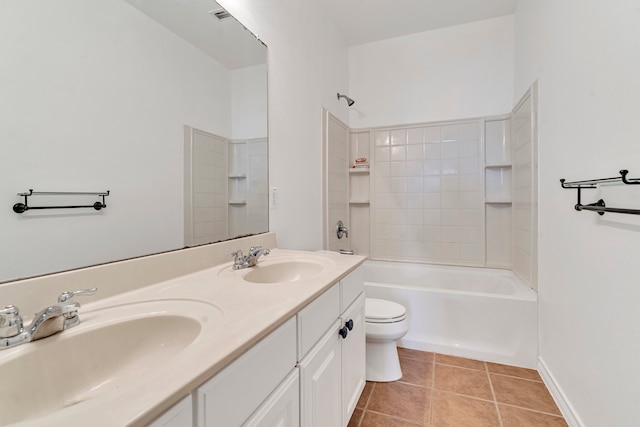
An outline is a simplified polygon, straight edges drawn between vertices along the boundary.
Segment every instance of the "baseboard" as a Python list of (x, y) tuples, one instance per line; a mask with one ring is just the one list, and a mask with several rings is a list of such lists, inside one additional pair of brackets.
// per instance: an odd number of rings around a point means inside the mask
[(571, 404), (562, 389), (557, 382), (555, 378), (541, 357), (538, 357), (538, 371), (544, 382), (559, 408), (565, 419), (569, 427), (584, 427), (584, 424)]

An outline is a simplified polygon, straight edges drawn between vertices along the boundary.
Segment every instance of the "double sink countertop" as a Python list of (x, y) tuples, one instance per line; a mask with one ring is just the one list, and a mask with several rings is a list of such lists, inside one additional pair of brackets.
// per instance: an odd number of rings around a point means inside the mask
[[(15, 372), (15, 385), (24, 380), (24, 386), (12, 395), (11, 385), (6, 383), (6, 405), (24, 405), (29, 414), (16, 419), (2, 420), (7, 415), (0, 415), (0, 421), (14, 422), (22, 418), (21, 426), (78, 425), (106, 426), (121, 425), (143, 426), (148, 424), (234, 360), (361, 264), (367, 258), (324, 251), (316, 252), (273, 249), (268, 256), (262, 256), (256, 267), (233, 271), (231, 262), (83, 305), (78, 312), (81, 320), (79, 326), (49, 337), (0, 352), (0, 371)], [(249, 273), (261, 280), (273, 280), (255, 271), (285, 262), (291, 265), (316, 264), (323, 267), (301, 277), (288, 277), (289, 282), (259, 283), (243, 279)], [(37, 395), (47, 394), (48, 389), (67, 401), (52, 403)]]

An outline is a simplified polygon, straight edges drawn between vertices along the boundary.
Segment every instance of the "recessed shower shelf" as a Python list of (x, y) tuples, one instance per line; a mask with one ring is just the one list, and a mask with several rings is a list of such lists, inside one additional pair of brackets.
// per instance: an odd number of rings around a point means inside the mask
[(600, 184), (611, 184), (620, 183), (628, 185), (640, 185), (640, 178), (627, 178), (629, 171), (624, 169), (619, 171), (620, 176), (615, 177), (568, 182), (564, 179), (560, 179), (561, 187), (565, 189), (577, 189), (577, 202), (574, 208), (578, 211), (586, 210), (595, 212), (602, 216), (607, 212), (627, 214), (640, 215), (640, 209), (617, 208), (607, 207), (603, 199), (599, 199), (596, 203), (582, 204), (581, 199), (581, 189), (598, 189)]
[(369, 174), (369, 168), (350, 168), (349, 171), (350, 174)]

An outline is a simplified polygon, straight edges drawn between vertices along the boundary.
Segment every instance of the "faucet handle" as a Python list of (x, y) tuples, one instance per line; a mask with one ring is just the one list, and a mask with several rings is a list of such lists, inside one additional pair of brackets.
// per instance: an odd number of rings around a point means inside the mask
[(76, 296), (85, 295), (89, 296), (90, 295), (94, 295), (97, 290), (97, 288), (93, 288), (75, 291), (66, 291), (60, 294), (58, 298), (58, 302), (61, 303), (66, 302), (72, 299)]
[(234, 258), (234, 263), (237, 264), (241, 264), (244, 260), (244, 256), (242, 250), (238, 249), (238, 250), (232, 252), (228, 255)]
[(2, 309), (0, 309), (0, 338), (8, 338), (16, 336), (23, 332), (23, 322), (22, 318), (19, 313), (19, 309), (13, 305), (9, 305)]

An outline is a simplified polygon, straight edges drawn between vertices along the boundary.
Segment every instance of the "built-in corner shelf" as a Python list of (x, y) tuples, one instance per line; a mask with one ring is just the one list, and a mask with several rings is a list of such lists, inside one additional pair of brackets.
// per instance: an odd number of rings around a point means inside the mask
[(349, 203), (353, 205), (366, 205), (370, 204), (370, 200), (366, 200), (362, 199), (364, 200), (350, 200)]
[(485, 204), (512, 204), (512, 201), (509, 199), (489, 199), (485, 201)]
[(246, 200), (229, 200), (228, 204), (231, 205), (246, 205)]
[(230, 174), (228, 178), (231, 179), (244, 179), (246, 178), (246, 174)]
[(350, 168), (349, 171), (350, 174), (369, 174), (369, 168)]
[(486, 163), (485, 168), (490, 169), (505, 168), (509, 169), (513, 166), (511, 164), (507, 164), (506, 163), (502, 164), (487, 164)]

